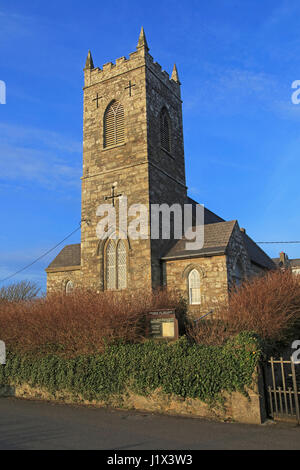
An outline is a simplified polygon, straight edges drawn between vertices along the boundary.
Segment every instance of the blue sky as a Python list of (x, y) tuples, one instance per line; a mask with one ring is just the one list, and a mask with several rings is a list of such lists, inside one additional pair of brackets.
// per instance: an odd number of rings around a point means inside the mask
[[(141, 25), (144, 26), (151, 54), (170, 74), (176, 61), (182, 86), (185, 148), (187, 175), (190, 196), (228, 220), (237, 219), (255, 241), (300, 240), (299, 204), (300, 134), (300, 106), (291, 103), (292, 82), (300, 78), (300, 3), (296, 0), (218, 0), (202, 1), (142, 0), (129, 2), (112, 0), (108, 2), (89, 0), (84, 2), (64, 0), (45, 3), (38, 0), (7, 0), (0, 3), (0, 79), (7, 84), (7, 105), (0, 105), (0, 193), (1, 215), (0, 248), (0, 280), (21, 268), (53, 246), (78, 226), (80, 219), (80, 182), (82, 159), (82, 103), (83, 69), (87, 53), (91, 49), (96, 67), (135, 51)], [(46, 281), (45, 268), (59, 250), (15, 278), (35, 280), (45, 289)], [(285, 249), (291, 257), (300, 257), (300, 245), (263, 246), (269, 255), (274, 256)], [(67, 243), (80, 242), (80, 236), (78, 232)]]

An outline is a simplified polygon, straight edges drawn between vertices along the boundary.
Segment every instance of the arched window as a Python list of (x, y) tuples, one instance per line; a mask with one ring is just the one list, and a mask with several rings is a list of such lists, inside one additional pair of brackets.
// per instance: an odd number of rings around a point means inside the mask
[(65, 286), (65, 292), (67, 295), (72, 293), (74, 289), (74, 285), (72, 281), (70, 280), (68, 281), (67, 282)]
[(195, 269), (193, 269), (190, 273), (188, 277), (189, 300), (190, 305), (196, 305), (201, 303), (200, 282), (200, 276), (199, 272)]
[(118, 244), (117, 251), (117, 273), (118, 289), (125, 289), (127, 286), (127, 255), (126, 248), (124, 243), (121, 239)]
[(124, 143), (124, 109), (121, 103), (117, 101), (113, 101), (107, 108), (104, 115), (104, 146), (105, 148), (119, 144)]
[(127, 288), (127, 252), (126, 247), (123, 241), (121, 239), (117, 244), (112, 240), (110, 240), (107, 245), (106, 252), (106, 287), (108, 290), (117, 289), (119, 290)]
[(169, 152), (171, 152), (171, 132), (170, 119), (167, 111), (166, 108), (163, 108), (160, 115), (160, 131), (161, 147)]
[(107, 246), (106, 257), (106, 275), (107, 283), (106, 281), (107, 288), (108, 290), (117, 288), (116, 287), (116, 248), (115, 244), (113, 240), (110, 240)]

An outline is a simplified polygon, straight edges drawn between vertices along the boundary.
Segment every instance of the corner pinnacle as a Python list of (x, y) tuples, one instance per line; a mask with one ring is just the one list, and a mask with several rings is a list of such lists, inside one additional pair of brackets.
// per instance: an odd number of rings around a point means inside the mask
[(149, 49), (146, 38), (143, 26), (141, 29), (141, 30), (137, 46), (137, 48), (139, 48), (143, 47), (148, 51)]
[(176, 64), (174, 64), (173, 71), (171, 77), (172, 80), (176, 82), (180, 85), (181, 83), (179, 79), (178, 72)]
[(94, 69), (94, 65), (91, 52), (89, 49), (88, 55), (86, 60), (85, 69)]

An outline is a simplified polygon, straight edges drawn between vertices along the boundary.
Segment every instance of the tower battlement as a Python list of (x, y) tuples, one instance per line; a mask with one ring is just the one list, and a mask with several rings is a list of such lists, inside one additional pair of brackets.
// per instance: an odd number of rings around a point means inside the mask
[(131, 71), (141, 67), (146, 67), (176, 95), (180, 98), (180, 82), (177, 74), (174, 76), (174, 69), (171, 78), (168, 72), (165, 71), (160, 64), (154, 61), (153, 57), (149, 54), (149, 50), (143, 28), (142, 29), (136, 51), (129, 54), (129, 59), (124, 56), (116, 59), (115, 63), (111, 62), (103, 64), (102, 68), (94, 66), (93, 60), (90, 51), (89, 53), (84, 70), (85, 78), (85, 83), (84, 88), (98, 84), (104, 81)]

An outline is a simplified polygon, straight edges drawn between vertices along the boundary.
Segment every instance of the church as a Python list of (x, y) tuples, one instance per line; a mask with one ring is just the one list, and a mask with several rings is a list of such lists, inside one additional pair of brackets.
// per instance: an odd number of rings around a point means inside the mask
[(78, 286), (91, 288), (99, 292), (106, 290), (117, 291), (125, 289), (135, 290), (140, 289), (146, 290), (166, 286), (181, 293), (187, 301), (190, 315), (204, 314), (226, 299), (232, 285), (252, 276), (275, 268), (275, 264), (259, 246), (240, 228), (237, 220), (226, 221), (205, 207), (204, 212), (204, 244), (200, 249), (186, 250), (185, 236), (180, 239), (148, 238), (132, 239), (126, 234), (114, 233), (114, 237), (99, 240), (96, 233), (98, 221), (97, 207), (107, 201), (116, 208), (117, 218), (121, 195), (127, 195), (128, 205), (141, 204), (149, 208), (154, 204), (179, 204), (183, 207), (187, 204), (198, 205), (187, 194), (183, 137), (181, 85), (175, 64), (171, 77), (150, 55), (145, 33), (142, 27), (136, 50), (128, 58), (122, 57), (103, 65), (102, 69), (95, 67), (89, 51), (84, 70), (83, 158), (81, 224), (81, 244), (66, 245), (46, 270), (48, 292), (58, 291), (68, 293)]

